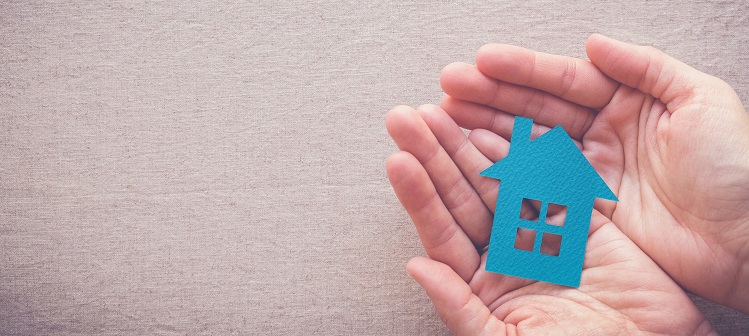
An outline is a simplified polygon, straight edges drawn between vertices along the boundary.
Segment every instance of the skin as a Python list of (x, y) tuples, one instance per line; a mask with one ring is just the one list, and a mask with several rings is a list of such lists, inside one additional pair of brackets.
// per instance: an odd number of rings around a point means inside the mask
[[(712, 329), (681, 288), (749, 314), (749, 119), (737, 95), (725, 82), (700, 72), (652, 48), (635, 46), (594, 34), (586, 43), (589, 61), (535, 52), (514, 46), (491, 44), (479, 49), (475, 65), (456, 63), (444, 68), (440, 82), (447, 95), (439, 106), (425, 105), (416, 110), (402, 106), (392, 109), (387, 118), (387, 129), (401, 150), (387, 160), (387, 174), (399, 199), (411, 217), (429, 258), (416, 257), (407, 264), (407, 272), (424, 287), (444, 322), (456, 334), (509, 334), (532, 333), (567, 334), (710, 334)], [(593, 216), (580, 288), (575, 289), (484, 272), (482, 248), (487, 244), (499, 181), (481, 177), (477, 173), (506, 155), (514, 114), (534, 118), (534, 136), (562, 124), (621, 202), (597, 201)], [(523, 212), (532, 216), (535, 208), (525, 205)], [(467, 138), (459, 127), (473, 130)]]

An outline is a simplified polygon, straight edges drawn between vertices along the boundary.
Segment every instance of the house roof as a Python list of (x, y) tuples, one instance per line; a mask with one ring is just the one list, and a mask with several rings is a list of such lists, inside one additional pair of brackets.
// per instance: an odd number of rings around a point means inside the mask
[(556, 127), (534, 140), (530, 138), (533, 121), (527, 118), (516, 117), (508, 156), (483, 171), (481, 175), (501, 180), (504, 186), (514, 185), (523, 189), (524, 197), (535, 197), (554, 202), (565, 203), (583, 198), (600, 198), (619, 201), (561, 126)]

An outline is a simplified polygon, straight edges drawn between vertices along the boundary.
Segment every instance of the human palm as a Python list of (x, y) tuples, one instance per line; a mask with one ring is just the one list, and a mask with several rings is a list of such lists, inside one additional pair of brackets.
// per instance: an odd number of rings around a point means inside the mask
[[(609, 217), (668, 273), (687, 289), (712, 300), (749, 312), (749, 293), (745, 287), (749, 284), (749, 158), (748, 148), (749, 122), (745, 111), (735, 95), (717, 95), (713, 92), (678, 92), (673, 95), (703, 95), (703, 101), (671, 101), (668, 105), (652, 96), (663, 97), (663, 93), (646, 94), (622, 85), (614, 94), (611, 102), (601, 110), (582, 140), (585, 154), (599, 171), (609, 172), (615, 178), (607, 180), (621, 198)], [(706, 85), (717, 87), (728, 86), (716, 80)], [(733, 106), (716, 106), (722, 101)], [(704, 86), (694, 90), (708, 91)], [(733, 93), (729, 88), (723, 92)], [(618, 134), (612, 139), (609, 134)]]
[(714, 333), (706, 320), (681, 289), (674, 283), (606, 218), (599, 214), (593, 220), (601, 222), (590, 236), (580, 288), (572, 288), (489, 273), (484, 270), (485, 253), (482, 257), (482, 263), (467, 284), (449, 266), (423, 258), (417, 258), (409, 263), (408, 270), (426, 289), (447, 324), (456, 334), (475, 335), (531, 334), (572, 335), (594, 334), (598, 335), (629, 334), (705, 335)]
[[(441, 107), (423, 106), (417, 112), (405, 107), (395, 108), (388, 116), (388, 131), (402, 150), (388, 159), (388, 174), (396, 193), (415, 224), (430, 259), (416, 258), (409, 263), (409, 272), (425, 288), (449, 328), (459, 333), (476, 333), (489, 330), (526, 331), (558, 327), (569, 332), (613, 330), (636, 330), (658, 333), (707, 333), (710, 326), (662, 269), (684, 287), (710, 299), (748, 311), (747, 275), (749, 256), (747, 162), (749, 123), (740, 101), (727, 84), (692, 69), (656, 51), (595, 36), (588, 41), (588, 53), (592, 62), (543, 54), (511, 46), (491, 45), (480, 49), (476, 65), (453, 64), (445, 68), (440, 80), (447, 95)], [(535, 118), (534, 137), (559, 124), (566, 129), (619, 198), (621, 203), (596, 202), (580, 289), (573, 289), (484, 272), (479, 252), (488, 242), (499, 181), (479, 177), (479, 172), (506, 155), (514, 114)], [(457, 125), (473, 130), (467, 139)], [(525, 206), (523, 212), (532, 216), (535, 209)]]
[[(710, 325), (678, 285), (674, 282), (606, 217), (597, 211), (593, 213), (580, 287), (572, 288), (486, 272), (484, 246), (487, 242), (492, 221), (491, 215), (497, 192), (497, 181), (482, 177), (477, 174), (504, 153), (508, 143), (500, 138), (484, 153), (474, 146), (446, 113), (436, 106), (423, 106), (417, 111), (404, 107), (394, 109), (388, 116), (388, 130), (403, 151), (393, 154), (387, 161), (387, 171), (396, 193), (416, 225), (419, 235), (430, 258), (414, 258), (407, 266), (409, 273), (425, 288), (448, 327), (458, 335), (547, 333), (557, 335), (636, 333), (700, 335), (712, 333)], [(536, 209), (525, 205), (522, 216), (537, 216)]]
[[(560, 124), (578, 140), (583, 152), (619, 198), (619, 204), (599, 202), (597, 207), (683, 287), (706, 298), (749, 312), (749, 117), (735, 93), (725, 82), (695, 70), (652, 48), (632, 46), (594, 34), (588, 42), (588, 54), (592, 62), (538, 53), (512, 46), (490, 45), (479, 50), (476, 66), (455, 63), (443, 70), (442, 83), (448, 96), (443, 101), (443, 107), (460, 125), (470, 129), (485, 128), (508, 139), (512, 125), (510, 113), (532, 117), (540, 124), (537, 131)], [(478, 146), (486, 148), (492, 135), (480, 131), (475, 137)]]

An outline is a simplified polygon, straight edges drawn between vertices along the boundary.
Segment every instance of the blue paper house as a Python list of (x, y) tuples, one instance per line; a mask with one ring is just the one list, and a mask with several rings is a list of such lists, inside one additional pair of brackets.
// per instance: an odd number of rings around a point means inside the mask
[[(483, 171), (481, 175), (501, 180), (496, 206), (486, 265), (487, 271), (575, 287), (579, 286), (593, 206), (595, 198), (619, 201), (560, 125), (531, 141), (532, 119), (516, 117), (508, 156)], [(524, 199), (540, 205), (538, 220), (521, 219), (521, 206)], [(562, 237), (557, 255), (542, 253), (542, 242), (545, 235), (549, 241)], [(519, 232), (533, 242), (532, 248), (525, 250), (516, 247), (516, 238)], [(565, 209), (566, 215), (555, 216), (554, 224), (546, 217), (550, 209)]]

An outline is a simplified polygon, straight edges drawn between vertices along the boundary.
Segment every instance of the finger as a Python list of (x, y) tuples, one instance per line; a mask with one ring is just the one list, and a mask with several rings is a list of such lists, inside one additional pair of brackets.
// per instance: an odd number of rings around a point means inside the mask
[[(495, 133), (506, 139), (510, 139), (514, 123), (515, 116), (509, 114), (486, 106), (462, 100), (449, 96), (445, 96), (441, 101), (440, 105), (445, 112), (460, 126), (467, 129), (485, 129)], [(531, 133), (531, 138), (534, 139), (551, 129), (546, 126), (534, 123)], [(578, 140), (573, 139), (578, 148), (582, 148), (581, 144)]]
[(485, 246), (488, 240), (486, 229), (487, 224), (492, 222), (492, 213), (485, 205), (478, 194), (437, 140), (432, 132), (415, 110), (407, 107), (397, 107), (389, 112), (386, 123), (389, 133), (401, 150), (409, 152), (419, 160), (430, 177), (440, 197), (455, 220), (477, 247)]
[[(478, 175), (484, 170), (507, 155), (509, 147), (507, 140), (497, 136), (493, 137), (491, 143), (485, 143), (486, 146), (492, 148), (499, 155), (493, 155), (491, 160), (479, 151), (455, 122), (439, 107), (435, 105), (426, 105), (419, 107), (418, 112), (442, 146), (481, 197), (487, 207), (493, 213), (495, 209), (499, 184), (498, 180)], [(533, 209), (529, 204), (523, 203), (521, 210), (521, 217), (525, 215), (529, 219), (538, 218), (538, 209)], [(491, 220), (486, 225), (487, 243), (491, 228)]]
[(480, 128), (489, 130), (507, 139), (511, 139), (512, 126), (514, 122), (514, 116), (487, 106), (459, 99), (446, 95), (440, 103), (441, 108), (461, 127), (471, 130)]
[(613, 96), (619, 84), (606, 76), (591, 63), (581, 59), (542, 53), (515, 46), (499, 44), (489, 44), (480, 48), (477, 53), (476, 62), (478, 69), (488, 76), (501, 81), (529, 87), (544, 91), (568, 101), (584, 106), (599, 110), (603, 108)]
[[(419, 114), (426, 123), (440, 144), (483, 200), (485, 205), (491, 210), (495, 208), (499, 182), (498, 180), (481, 176), (479, 174), (494, 163), (488, 159), (477, 150), (460, 128), (442, 109), (434, 105), (423, 105), (418, 110)], [(507, 140), (496, 144), (499, 147), (509, 147)], [(488, 221), (486, 231), (487, 240), (490, 232), (491, 221)]]
[(398, 152), (391, 155), (386, 162), (386, 169), (388, 177), (399, 200), (408, 213), (414, 223), (421, 241), (427, 253), (433, 259), (445, 263), (451, 267), (464, 279), (469, 280), (480, 265), (480, 258), (473, 244), (458, 225), (445, 207), (429, 177), (424, 169), (417, 159), (407, 152)]
[(509, 152), (510, 143), (505, 138), (493, 132), (483, 129), (475, 129), (469, 133), (468, 137), (471, 143), (485, 156), (491, 161), (496, 162), (507, 156)]
[(504, 323), (492, 315), (487, 307), (471, 290), (468, 284), (447, 266), (436, 261), (420, 257), (416, 257), (407, 264), (407, 270), (410, 276), (422, 286), (432, 301), (438, 313), (443, 321), (452, 332), (457, 335), (498, 335), (506, 333), (506, 327)]
[(626, 43), (609, 38), (599, 34), (594, 34), (587, 40), (586, 49), (589, 58), (601, 71), (615, 80), (660, 99), (669, 105), (669, 110), (673, 111), (687, 102), (696, 86), (710, 77), (652, 47), (639, 46)]
[(580, 139), (589, 128), (595, 118), (596, 112), (589, 108), (581, 106), (540, 90), (496, 80), (485, 75), (474, 65), (462, 63), (453, 63), (443, 69), (440, 78), (442, 88), (449, 95), (459, 99), (489, 106), (509, 113), (534, 119), (534, 122), (551, 127), (561, 125), (573, 138)]

